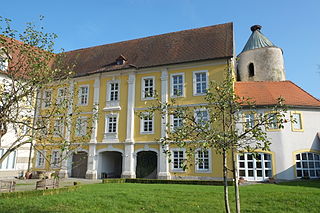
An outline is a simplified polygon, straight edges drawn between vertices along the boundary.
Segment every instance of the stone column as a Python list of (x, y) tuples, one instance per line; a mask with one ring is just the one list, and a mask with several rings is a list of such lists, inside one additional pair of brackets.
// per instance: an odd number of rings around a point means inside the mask
[(92, 126), (92, 130), (90, 143), (96, 143), (97, 141), (98, 122), (98, 118), (99, 104), (100, 84), (100, 76), (97, 76), (95, 79), (94, 85), (94, 89), (93, 106), (93, 113)]
[[(73, 112), (73, 98), (70, 98), (67, 103), (68, 104), (67, 109), (66, 123), (66, 127), (65, 138), (68, 143), (70, 143), (71, 132), (73, 128), (72, 127), (72, 118), (71, 116)], [(62, 178), (68, 178), (68, 155), (69, 151), (67, 150), (65, 150), (61, 155), (62, 159), (61, 166), (59, 173), (59, 177)], [(68, 90), (68, 96), (70, 97), (74, 97), (74, 81), (72, 80), (71, 79), (70, 84)]]
[[(169, 148), (168, 146), (162, 147), (161, 143), (159, 146), (159, 169), (158, 178), (161, 179), (171, 179), (171, 176), (169, 172), (169, 166), (168, 157), (164, 151), (163, 149), (168, 150)], [(168, 73), (167, 69), (163, 69), (161, 75), (161, 99), (162, 103), (167, 103), (168, 101), (169, 90), (168, 89)], [(167, 114), (161, 118), (161, 137), (165, 137), (166, 135), (166, 131), (168, 119), (168, 115)]]
[(124, 166), (122, 174), (123, 179), (124, 178), (136, 178), (135, 167), (134, 150), (134, 143), (128, 143), (126, 144), (125, 145), (125, 150), (123, 158), (124, 162)]
[(86, 174), (86, 178), (89, 179), (97, 179), (97, 161), (98, 155), (96, 153), (96, 144), (94, 143), (90, 143), (92, 144), (89, 144), (88, 164), (88, 166)]
[(97, 179), (97, 159), (98, 157), (96, 153), (97, 136), (98, 132), (98, 119), (99, 105), (100, 85), (100, 75), (95, 78), (94, 87), (93, 108), (92, 126), (91, 139), (89, 145), (88, 162), (86, 176), (87, 179)]
[(135, 170), (134, 145), (134, 117), (135, 91), (135, 73), (133, 72), (129, 74), (128, 81), (128, 95), (127, 116), (127, 127), (125, 150), (123, 158), (124, 164), (123, 168), (122, 177), (127, 178), (135, 178), (136, 176)]

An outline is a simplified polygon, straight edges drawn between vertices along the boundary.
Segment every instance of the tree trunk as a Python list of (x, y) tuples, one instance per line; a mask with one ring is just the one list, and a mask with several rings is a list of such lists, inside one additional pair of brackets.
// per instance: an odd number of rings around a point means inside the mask
[(228, 174), (227, 163), (227, 154), (225, 149), (223, 149), (223, 168), (224, 184), (224, 197), (225, 205), (225, 209), (227, 213), (230, 213), (230, 207), (229, 202), (228, 189), (227, 174)]
[(239, 190), (238, 177), (238, 173), (237, 160), (235, 155), (236, 155), (235, 149), (232, 149), (232, 154), (233, 170), (233, 176), (234, 182), (235, 194), (236, 210), (237, 213), (240, 213), (240, 195)]

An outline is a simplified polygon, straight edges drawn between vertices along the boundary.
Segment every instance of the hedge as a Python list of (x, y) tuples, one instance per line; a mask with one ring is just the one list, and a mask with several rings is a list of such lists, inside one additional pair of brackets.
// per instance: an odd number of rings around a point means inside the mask
[(12, 192), (8, 192), (0, 193), (0, 198), (19, 198), (35, 196), (50, 195), (58, 194), (64, 192), (69, 192), (74, 191), (80, 188), (82, 186), (76, 185), (72, 186), (71, 186), (60, 188), (50, 189), (42, 190), (24, 191)]
[[(222, 185), (224, 184), (223, 181), (205, 180), (173, 180), (153, 179), (140, 179), (138, 178), (134, 179), (120, 178), (118, 179), (104, 179), (103, 178), (102, 183), (133, 183), (152, 184), (180, 184), (199, 185)], [(233, 185), (233, 183), (232, 181), (228, 181), (228, 185)]]

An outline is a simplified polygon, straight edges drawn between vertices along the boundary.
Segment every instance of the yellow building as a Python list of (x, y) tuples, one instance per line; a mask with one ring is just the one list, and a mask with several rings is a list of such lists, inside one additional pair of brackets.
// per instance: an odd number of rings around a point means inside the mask
[[(204, 97), (209, 81), (222, 79), (228, 65), (233, 64), (234, 52), (233, 23), (218, 25), (182, 31), (93, 47), (66, 52), (67, 63), (74, 64), (76, 74), (68, 87), (72, 90), (77, 91), (78, 94), (74, 100), (81, 112), (81, 118), (85, 123), (91, 116), (97, 116), (97, 120), (83, 125), (83, 130), (77, 130), (78, 134), (86, 134), (86, 127), (92, 125), (93, 129), (90, 140), (86, 141), (71, 158), (64, 162), (66, 166), (64, 174), (73, 177), (84, 177), (92, 179), (110, 177), (126, 177), (130, 178), (139, 177), (166, 179), (186, 178), (191, 179), (222, 179), (222, 158), (213, 150), (196, 153), (196, 158), (201, 159), (200, 163), (196, 163), (185, 171), (181, 167), (181, 162), (186, 158), (185, 150), (172, 147), (166, 147), (171, 153), (171, 164), (168, 160), (169, 156), (163, 153), (162, 146), (156, 140), (166, 135), (167, 122), (175, 125), (179, 122), (177, 118), (157, 115), (153, 117), (139, 118), (138, 113), (146, 111), (155, 101), (156, 93), (162, 102), (167, 102), (174, 97), (181, 105), (200, 106), (204, 101)], [(36, 155), (34, 169), (39, 170), (49, 167), (40, 155)], [(42, 95), (43, 99), (51, 99), (51, 92), (57, 96), (60, 92), (58, 88), (48, 92), (44, 91)], [(57, 157), (59, 150), (51, 154), (52, 158)], [(70, 135), (75, 134), (71, 131), (64, 133)], [(45, 108), (45, 102), (40, 107)], [(58, 127), (59, 123), (53, 124)]]

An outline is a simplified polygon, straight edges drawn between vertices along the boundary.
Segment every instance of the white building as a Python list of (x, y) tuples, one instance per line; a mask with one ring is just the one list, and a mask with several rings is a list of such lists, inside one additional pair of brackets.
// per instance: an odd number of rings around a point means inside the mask
[[(256, 25), (251, 28), (252, 34), (243, 50), (239, 55), (237, 74), (238, 80), (235, 85), (236, 94), (242, 97), (249, 97), (256, 102), (257, 108), (257, 113), (270, 113), (267, 108), (277, 104), (277, 98), (283, 97), (288, 108), (286, 115), (287, 123), (284, 123), (284, 128), (280, 129), (275, 125), (266, 128), (267, 135), (272, 143), (270, 147), (270, 152), (266, 152), (261, 155), (261, 159), (255, 159), (248, 153), (238, 158), (239, 172), (240, 177), (244, 177), (245, 179), (258, 181), (273, 176), (277, 179), (292, 179), (304, 177), (316, 178), (320, 178), (320, 141), (319, 137), (320, 127), (320, 101), (290, 81), (285, 81), (284, 62), (281, 49), (275, 46), (260, 32), (261, 26)], [(250, 116), (248, 115), (247, 121), (250, 122)], [(291, 118), (297, 122), (290, 122)]]

